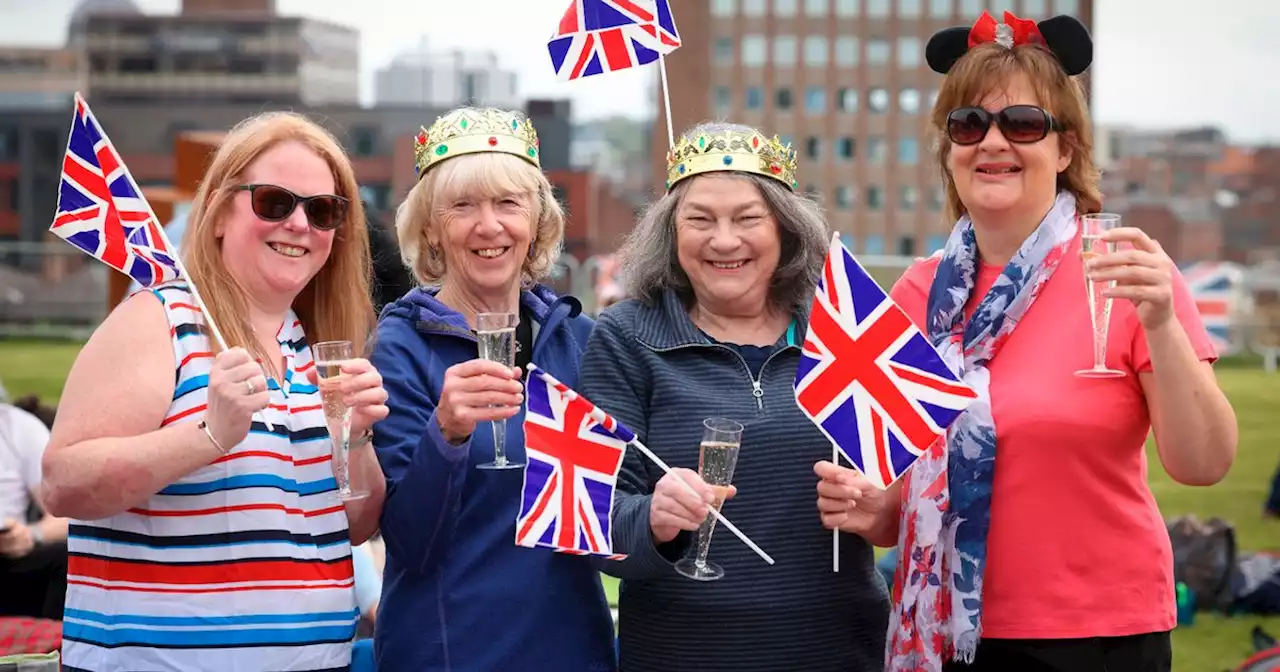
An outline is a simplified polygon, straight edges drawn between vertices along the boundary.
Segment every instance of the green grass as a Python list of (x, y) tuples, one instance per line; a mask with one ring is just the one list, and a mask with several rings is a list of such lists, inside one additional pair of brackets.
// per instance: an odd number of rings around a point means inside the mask
[[(1261, 507), (1278, 460), (1277, 441), (1280, 436), (1280, 422), (1276, 415), (1280, 405), (1280, 375), (1267, 376), (1254, 361), (1223, 361), (1218, 367), (1218, 376), (1237, 413), (1240, 430), (1239, 456), (1225, 481), (1208, 489), (1176, 485), (1163, 470), (1153, 445), (1149, 445), (1151, 485), (1166, 518), (1192, 512), (1203, 519), (1216, 515), (1234, 523), (1242, 550), (1280, 550), (1280, 522), (1262, 519)], [(1221, 672), (1232, 669), (1251, 653), (1249, 631), (1257, 623), (1280, 636), (1280, 618), (1242, 617), (1226, 618), (1200, 612), (1193, 627), (1180, 628), (1174, 632), (1174, 672)], [(34, 393), (53, 404), (60, 396), (65, 376), (81, 346), (75, 343), (20, 341), (0, 341), (0, 377), (13, 397)], [(612, 605), (617, 602), (618, 581), (603, 576), (603, 583)]]

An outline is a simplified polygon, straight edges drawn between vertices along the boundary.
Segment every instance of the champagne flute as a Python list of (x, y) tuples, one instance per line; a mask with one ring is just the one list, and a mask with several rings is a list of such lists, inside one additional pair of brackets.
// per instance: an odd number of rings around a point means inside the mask
[[(1075, 371), (1076, 376), (1087, 378), (1112, 378), (1126, 376), (1124, 372), (1106, 367), (1106, 351), (1113, 298), (1105, 295), (1106, 291), (1114, 286), (1114, 281), (1096, 283), (1089, 279), (1086, 269), (1085, 283), (1093, 334), (1093, 368)], [(1099, 213), (1082, 215), (1082, 262), (1087, 264), (1090, 259), (1115, 252), (1118, 245), (1101, 239), (1104, 233), (1119, 226), (1122, 217), (1117, 214)]]
[[(509, 368), (515, 367), (516, 342), (515, 329), (518, 322), (518, 314), (511, 312), (503, 313), (478, 313), (476, 317), (476, 329), (479, 357), (486, 360), (497, 362)], [(477, 469), (497, 470), (522, 468), (524, 464), (510, 461), (505, 452), (506, 420), (491, 422), (494, 445), (494, 460), (488, 463), (477, 465)]]
[(340, 387), (348, 376), (341, 369), (343, 363), (353, 358), (353, 349), (351, 341), (328, 341), (314, 344), (312, 348), (326, 423), (331, 439), (331, 452), (334, 465), (334, 473), (339, 485), (338, 494), (342, 501), (360, 500), (371, 494), (365, 490), (352, 490), (349, 457), (351, 410), (345, 402)]
[[(732, 420), (720, 418), (709, 418), (703, 421), (704, 431), (700, 447), (699, 476), (715, 491), (715, 499), (712, 505), (716, 511), (720, 510), (729, 492), (740, 449), (743, 425)], [(701, 581), (717, 580), (725, 574), (723, 568), (707, 558), (712, 535), (717, 521), (715, 517), (709, 514), (699, 528), (697, 542), (689, 555), (674, 564), (675, 570), (686, 577)]]

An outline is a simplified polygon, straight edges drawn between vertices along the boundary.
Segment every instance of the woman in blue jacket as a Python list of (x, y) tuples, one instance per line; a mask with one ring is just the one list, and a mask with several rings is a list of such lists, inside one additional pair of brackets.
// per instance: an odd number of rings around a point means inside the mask
[[(524, 116), (499, 110), (463, 108), (445, 115), (417, 136), (415, 154), (419, 179), (397, 212), (396, 227), (402, 255), (421, 285), (383, 310), (372, 355), (389, 395), (390, 416), (377, 426), (374, 442), (389, 485), (380, 525), (387, 549), (384, 589), (375, 639), (379, 670), (548, 670), (615, 670), (612, 621), (595, 562), (587, 558), (515, 545), (515, 525), (522, 494), (524, 469), (492, 470), (476, 468), (495, 459), (491, 420), (506, 420), (505, 454), (514, 462), (524, 462), (522, 367), (531, 360), (570, 386), (577, 384), (580, 357), (593, 324), (573, 297), (559, 297), (538, 282), (551, 269), (559, 254), (565, 219), (539, 166), (536, 131)], [(476, 313), (518, 312), (516, 369), (477, 358)]]

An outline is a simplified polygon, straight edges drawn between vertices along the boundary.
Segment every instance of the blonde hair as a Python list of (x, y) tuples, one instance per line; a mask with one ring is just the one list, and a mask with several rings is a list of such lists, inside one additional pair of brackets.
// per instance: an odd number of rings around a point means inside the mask
[(324, 160), (332, 171), (337, 194), (350, 200), (346, 218), (336, 230), (328, 260), (295, 298), (292, 305), (310, 342), (350, 340), (356, 353), (364, 352), (374, 319), (370, 286), (371, 264), (368, 234), (354, 170), (337, 140), (320, 126), (296, 113), (270, 112), (248, 118), (232, 128), (215, 153), (194, 198), (182, 247), (182, 258), (191, 282), (197, 286), (208, 310), (230, 347), (244, 347), (259, 358), (274, 372), (279, 353), (264, 353), (248, 322), (246, 289), (231, 275), (223, 261), (216, 226), (227, 213), (248, 168), (265, 152), (284, 142), (299, 142)]
[(953, 222), (966, 213), (947, 165), (951, 146), (946, 134), (946, 118), (953, 109), (977, 104), (990, 93), (1008, 85), (1019, 75), (1025, 76), (1045, 109), (1064, 125), (1065, 131), (1059, 133), (1059, 141), (1073, 153), (1068, 168), (1057, 176), (1057, 190), (1067, 190), (1075, 196), (1078, 212), (1084, 214), (1100, 212), (1102, 205), (1099, 170), (1093, 161), (1092, 125), (1082, 85), (1078, 79), (1068, 76), (1051, 52), (1037, 45), (1018, 46), (1012, 49), (994, 43), (975, 46), (956, 62), (944, 79), (931, 115), (931, 123), (938, 136), (937, 158), (946, 192), (949, 219)]
[(451, 204), (461, 196), (489, 199), (509, 195), (530, 195), (529, 220), (534, 226), (532, 248), (522, 267), (522, 285), (529, 286), (545, 278), (560, 257), (565, 221), (563, 210), (553, 195), (551, 184), (540, 170), (518, 157), (498, 152), (484, 152), (458, 156), (431, 167), (411, 190), (396, 212), (395, 225), (402, 258), (420, 284), (426, 286), (439, 285), (447, 274), (445, 257), (441, 248), (441, 224)]

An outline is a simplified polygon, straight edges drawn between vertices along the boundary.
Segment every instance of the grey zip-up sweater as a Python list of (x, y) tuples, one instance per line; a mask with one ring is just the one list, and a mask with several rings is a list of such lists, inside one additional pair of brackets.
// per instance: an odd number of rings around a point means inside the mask
[(670, 466), (697, 470), (703, 419), (710, 417), (731, 417), (746, 426), (734, 478), (738, 495), (723, 506), (722, 513), (776, 560), (771, 567), (723, 527), (715, 531), (708, 556), (725, 568), (725, 577), (713, 582), (696, 582), (675, 572), (671, 565), (689, 549), (693, 535), (685, 533), (669, 544), (654, 546), (649, 524), (651, 493), (664, 472), (636, 450), (628, 449), (619, 476), (612, 522), (614, 552), (629, 554), (626, 560), (610, 564), (606, 571), (623, 579), (620, 594), (620, 671), (625, 672), (696, 670), (707, 672), (857, 672), (882, 670), (889, 606), (885, 582), (875, 570), (872, 547), (858, 536), (841, 534), (839, 574), (832, 571), (832, 533), (820, 524), (813, 463), (831, 458), (831, 444), (795, 404), (793, 383), (806, 323), (801, 315), (779, 342), (755, 379), (742, 356), (732, 347), (708, 340), (693, 324), (677, 296), (669, 291), (655, 307), (628, 299), (601, 314), (584, 354), (578, 389), (590, 400), (636, 432), (640, 440)]

